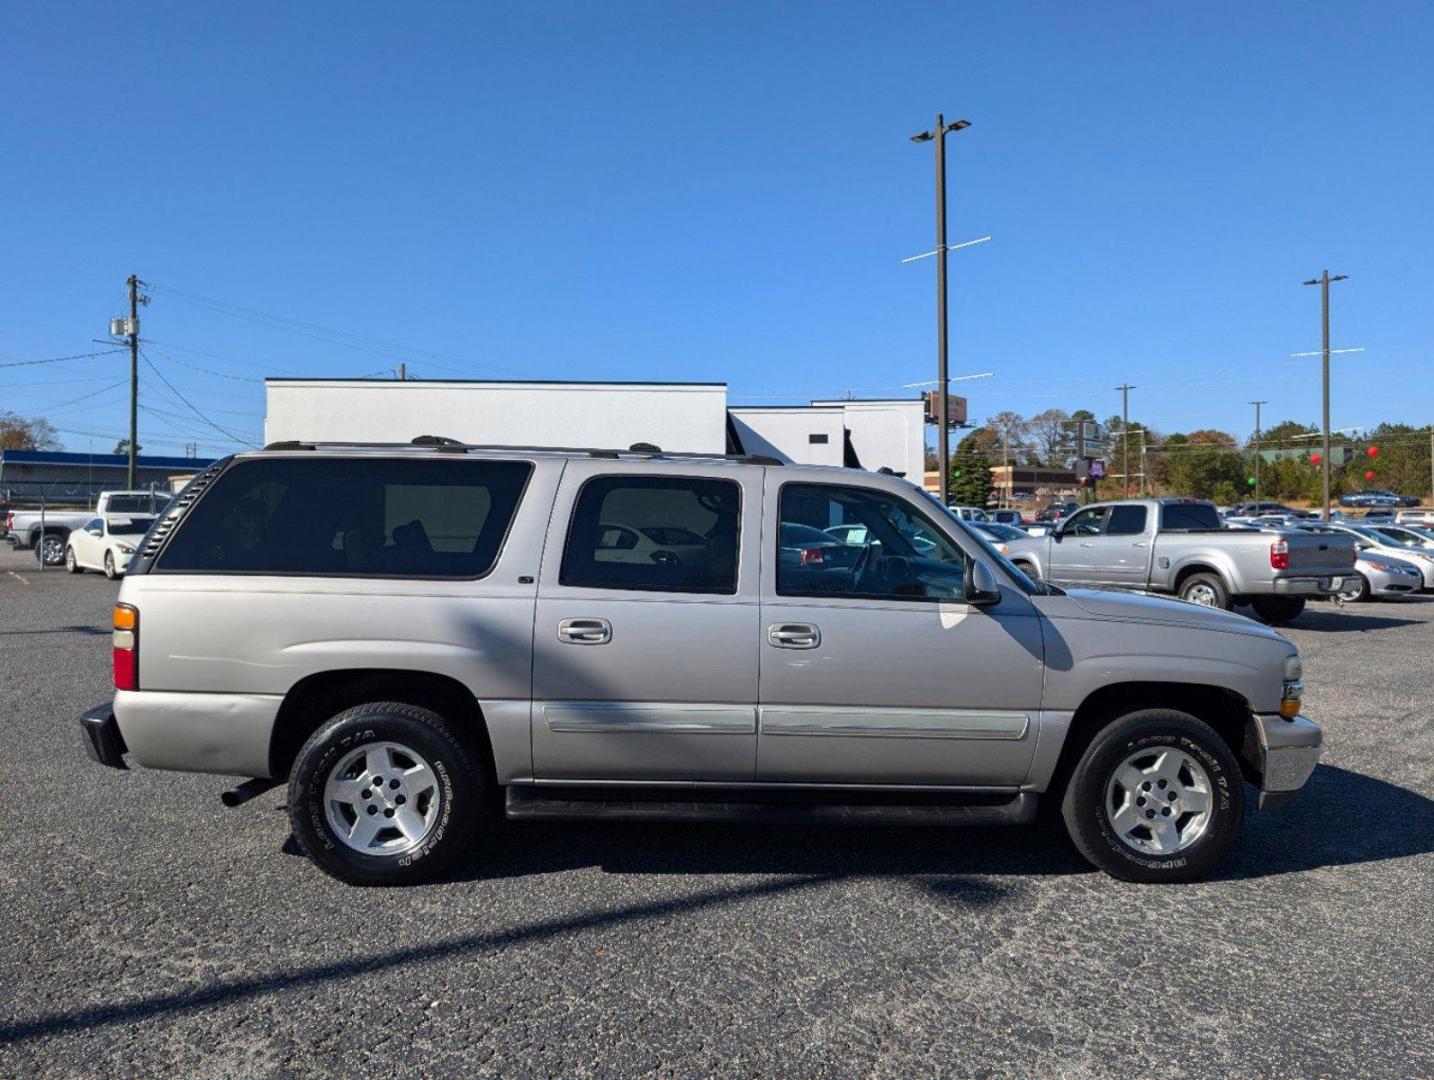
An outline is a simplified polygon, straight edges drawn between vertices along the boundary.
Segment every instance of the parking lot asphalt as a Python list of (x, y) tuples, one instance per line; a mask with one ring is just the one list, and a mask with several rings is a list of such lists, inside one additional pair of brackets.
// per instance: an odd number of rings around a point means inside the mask
[(235, 810), (220, 805), (223, 777), (104, 769), (84, 757), (75, 721), (82, 709), (109, 698), (108, 616), (118, 586), (97, 576), (38, 571), (32, 557), (0, 550), (0, 809), (0, 1076), (299, 1076), (710, 1077), (1431, 1077), (1434, 1058), (1434, 602), (1312, 607), (1286, 631), (1306, 654), (1307, 712), (1326, 727), (1325, 760), (1300, 798), (1279, 812), (1253, 812), (1224, 871), (1209, 882), (1162, 888), (1121, 884), (1084, 865), (1057, 828), (926, 830), (637, 825), (502, 824), (448, 880), (411, 890), (353, 889), (324, 876), (293, 851), (279, 788)]

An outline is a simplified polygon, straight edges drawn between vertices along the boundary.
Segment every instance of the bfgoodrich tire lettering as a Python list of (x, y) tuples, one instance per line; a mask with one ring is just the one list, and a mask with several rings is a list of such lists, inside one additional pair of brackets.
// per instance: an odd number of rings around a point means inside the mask
[[(1214, 730), (1197, 718), (1175, 710), (1153, 709), (1127, 714), (1097, 733), (1074, 770), (1064, 796), (1062, 811), (1070, 837), (1083, 856), (1097, 867), (1124, 881), (1155, 883), (1189, 881), (1205, 875), (1229, 850), (1243, 818), (1244, 794), (1242, 778), (1234, 754)], [(1131, 760), (1153, 760), (1165, 753), (1187, 758), (1203, 774), (1208, 790), (1208, 819), (1190, 844), (1162, 855), (1140, 850), (1118, 834), (1108, 808), (1115, 771)]]
[[(408, 885), (438, 876), (469, 848), (483, 801), (483, 772), (475, 759), (472, 739), (435, 712), (403, 703), (381, 702), (356, 706), (330, 719), (313, 734), (296, 757), (290, 776), (290, 825), (303, 851), (324, 871), (353, 885)], [(420, 760), (433, 779), (423, 790), (437, 805), (427, 804), (428, 816), (416, 843), (405, 845), (400, 836), (388, 845), (397, 850), (387, 851), (381, 836), (370, 850), (361, 850), (336, 832), (334, 822), (343, 818), (327, 812), (332, 790), (325, 791), (336, 768), (367, 747), (396, 748), (396, 768)], [(371, 815), (385, 805), (392, 820), (393, 800), (381, 801), (370, 783), (361, 794)], [(402, 804), (399, 774), (391, 773), (395, 799)]]

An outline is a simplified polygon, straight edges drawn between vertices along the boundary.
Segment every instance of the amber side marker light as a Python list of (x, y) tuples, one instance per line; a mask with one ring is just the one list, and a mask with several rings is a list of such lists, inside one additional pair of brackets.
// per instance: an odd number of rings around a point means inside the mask
[(118, 690), (138, 690), (137, 653), (139, 626), (139, 613), (131, 604), (117, 604), (113, 611), (112, 658), (114, 687)]

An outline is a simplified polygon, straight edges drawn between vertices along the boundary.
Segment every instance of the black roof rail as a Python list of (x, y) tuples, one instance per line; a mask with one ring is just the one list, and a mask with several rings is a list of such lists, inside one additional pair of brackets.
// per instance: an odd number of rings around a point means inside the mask
[(660, 459), (711, 460), (783, 467), (787, 462), (770, 455), (738, 453), (669, 452), (648, 443), (636, 443), (627, 449), (533, 445), (489, 444), (468, 443), (442, 436), (425, 435), (406, 442), (393, 442), (350, 440), (287, 440), (265, 444), (263, 451), (315, 450), (321, 446), (348, 447), (358, 449), (429, 449), (441, 452), (463, 453), (471, 450), (521, 452), (541, 452), (618, 459), (628, 456)]

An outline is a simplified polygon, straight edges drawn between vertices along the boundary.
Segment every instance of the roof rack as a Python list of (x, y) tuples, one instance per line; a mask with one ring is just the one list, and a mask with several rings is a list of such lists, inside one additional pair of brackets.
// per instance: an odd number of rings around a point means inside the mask
[(389, 449), (412, 448), (435, 450), (439, 452), (462, 453), (473, 450), (496, 451), (539, 452), (587, 456), (606, 459), (639, 458), (654, 460), (670, 459), (727, 461), (768, 466), (784, 466), (787, 462), (769, 455), (690, 452), (667, 452), (650, 443), (636, 443), (627, 449), (535, 445), (483, 444), (464, 443), (447, 437), (424, 435), (405, 443), (349, 440), (285, 440), (267, 444), (261, 449), (266, 452), (314, 451), (320, 447), (346, 447), (360, 449)]

